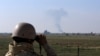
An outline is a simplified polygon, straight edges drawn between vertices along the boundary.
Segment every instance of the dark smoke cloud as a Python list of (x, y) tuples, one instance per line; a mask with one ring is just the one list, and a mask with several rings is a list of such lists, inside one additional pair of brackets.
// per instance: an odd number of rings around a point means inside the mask
[(63, 8), (62, 8), (58, 10), (49, 10), (47, 13), (48, 15), (54, 18), (55, 22), (55, 24), (59, 32), (63, 32), (62, 28), (61, 27), (61, 23), (60, 25), (62, 17), (66, 15), (66, 10), (65, 12)]

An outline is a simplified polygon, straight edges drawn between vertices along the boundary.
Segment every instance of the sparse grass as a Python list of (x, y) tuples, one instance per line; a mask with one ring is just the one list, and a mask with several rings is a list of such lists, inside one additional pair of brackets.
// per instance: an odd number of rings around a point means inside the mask
[(5, 56), (3, 55), (7, 52), (8, 48), (8, 45), (11, 40), (10, 38), (0, 38), (0, 56)]
[[(81, 47), (80, 48), (80, 56), (100, 56), (100, 48), (96, 48), (99, 47), (100, 47), (100, 36), (47, 36), (47, 39), (50, 45), (56, 52), (58, 56), (77, 56), (77, 46)], [(10, 37), (9, 36), (7, 37), (3, 38), (5, 37), (1, 38), (0, 39), (0, 56), (4, 56), (4, 55), (8, 50), (8, 46), (9, 42), (11, 42), (12, 41)], [(35, 49), (35, 51), (39, 53), (39, 48), (38, 50), (39, 46), (35, 41), (34, 47)], [(45, 54), (44, 49), (42, 53)]]

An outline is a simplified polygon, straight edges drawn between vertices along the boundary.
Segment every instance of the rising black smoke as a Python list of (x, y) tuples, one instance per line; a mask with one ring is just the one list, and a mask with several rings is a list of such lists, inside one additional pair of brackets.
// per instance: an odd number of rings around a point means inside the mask
[(60, 25), (62, 17), (66, 15), (66, 11), (62, 8), (58, 10), (50, 10), (47, 12), (49, 16), (53, 17), (55, 21), (55, 24), (59, 32), (63, 32), (62, 28), (61, 27), (61, 23)]

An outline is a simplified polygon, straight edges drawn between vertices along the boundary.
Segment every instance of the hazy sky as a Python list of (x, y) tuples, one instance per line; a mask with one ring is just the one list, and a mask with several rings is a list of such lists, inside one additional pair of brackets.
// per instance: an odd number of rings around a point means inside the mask
[(33, 24), (36, 29), (37, 32), (44, 32), (42, 31), (47, 30), (51, 32), (59, 32), (58, 29), (55, 24), (56, 21), (55, 21), (54, 17), (50, 16), (47, 12), (51, 10), (56, 10), (54, 11), (62, 9), (65, 11), (66, 11), (66, 15), (62, 16), (59, 23), (60, 23), (61, 29), (65, 32), (70, 33), (74, 32), (75, 33), (81, 32), (82, 33), (86, 33), (84, 32), (88, 33), (89, 32), (100, 33), (100, 0), (0, 0), (0, 32), (12, 32), (13, 29), (16, 24), (20, 22), (28, 22), (32, 24)]

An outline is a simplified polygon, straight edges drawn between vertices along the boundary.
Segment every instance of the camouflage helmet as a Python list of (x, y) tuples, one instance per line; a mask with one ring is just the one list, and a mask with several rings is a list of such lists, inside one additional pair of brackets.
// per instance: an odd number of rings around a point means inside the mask
[(30, 25), (32, 24), (22, 22), (22, 23), (17, 24), (15, 27), (13, 32), (12, 33), (12, 38), (17, 37), (28, 39), (35, 39), (36, 34), (34, 26)]

